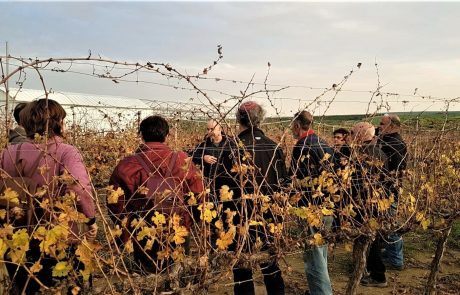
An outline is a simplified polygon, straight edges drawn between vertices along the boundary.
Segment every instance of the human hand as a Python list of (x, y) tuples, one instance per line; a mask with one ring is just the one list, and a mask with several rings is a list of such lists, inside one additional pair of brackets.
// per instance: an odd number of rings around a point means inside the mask
[(217, 162), (217, 158), (213, 156), (209, 155), (205, 155), (203, 158), (206, 163), (211, 164), (215, 164)]
[(89, 225), (85, 234), (86, 239), (89, 241), (94, 241), (96, 237), (97, 233), (98, 227), (96, 223), (91, 224), (93, 225)]

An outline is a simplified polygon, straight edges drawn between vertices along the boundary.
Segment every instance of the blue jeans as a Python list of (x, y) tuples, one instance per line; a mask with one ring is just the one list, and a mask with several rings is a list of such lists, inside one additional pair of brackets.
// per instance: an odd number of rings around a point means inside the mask
[[(382, 257), (385, 263), (391, 266), (401, 267), (404, 265), (403, 248), (403, 240), (401, 236), (395, 233), (391, 233), (387, 238), (388, 242), (385, 247), (385, 251), (383, 252)], [(389, 211), (390, 216), (395, 216), (397, 209), (397, 203), (393, 203)]]
[[(311, 248), (306, 248), (303, 255), (305, 273), (306, 273), (309, 289), (310, 295), (332, 295), (332, 289), (327, 266), (327, 260), (328, 248), (327, 244), (320, 246), (315, 246)], [(325, 226), (330, 228), (333, 220), (331, 216), (327, 216), (323, 218), (323, 222)], [(317, 231), (312, 227), (310, 227), (309, 230), (312, 234)]]
[(388, 243), (386, 245), (385, 250), (382, 255), (383, 259), (388, 265), (400, 267), (404, 265), (403, 248), (403, 241), (401, 236), (395, 233), (391, 233), (387, 238)]

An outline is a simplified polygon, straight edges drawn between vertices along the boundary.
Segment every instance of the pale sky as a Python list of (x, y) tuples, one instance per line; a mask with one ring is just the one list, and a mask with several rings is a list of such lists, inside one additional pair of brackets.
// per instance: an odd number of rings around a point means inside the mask
[[(389, 111), (440, 111), (445, 104), (413, 96), (415, 88), (419, 95), (451, 98), (460, 97), (460, 40), (458, 30), (460, 26), (460, 3), (260, 3), (184, 2), (180, 3), (150, 2), (128, 3), (117, 2), (43, 3), (22, 3), (0, 2), (1, 19), (0, 32), (0, 55), (4, 55), (4, 41), (8, 41), (11, 55), (27, 57), (69, 57), (86, 56), (89, 49), (94, 54), (121, 61), (166, 62), (187, 73), (198, 73), (217, 57), (217, 44), (222, 45), (224, 58), (208, 75), (214, 78), (247, 81), (255, 74), (255, 82), (263, 83), (267, 70), (267, 62), (271, 63), (269, 85), (295, 86), (274, 95), (274, 103), (281, 115), (288, 115), (305, 105), (321, 92), (307, 87), (328, 87), (341, 81), (358, 63), (362, 63), (361, 69), (353, 74), (343, 89), (352, 91), (340, 92), (326, 114), (342, 114), (365, 113), (371, 94), (362, 90), (372, 91), (376, 89), (377, 77), (374, 62), (378, 63), (382, 91), (407, 95), (387, 97)], [(72, 74), (44, 72), (47, 87), (63, 91), (126, 96), (135, 98), (179, 101), (198, 100), (194, 92), (150, 84), (119, 83)], [(246, 88), (246, 84), (212, 80), (199, 82), (199, 87), (237, 95)], [(157, 76), (145, 75), (145, 79), (156, 83), (186, 86)], [(31, 71), (24, 88), (39, 88), (40, 84)], [(324, 114), (327, 102), (310, 107), (317, 114)], [(262, 94), (256, 99), (266, 106), (270, 114), (276, 113)], [(218, 102), (226, 97), (216, 92), (206, 92)], [(92, 68), (76, 64), (75, 70), (92, 73)], [(263, 89), (263, 85), (254, 85), (251, 90)], [(460, 110), (459, 104), (452, 104), (451, 109)]]

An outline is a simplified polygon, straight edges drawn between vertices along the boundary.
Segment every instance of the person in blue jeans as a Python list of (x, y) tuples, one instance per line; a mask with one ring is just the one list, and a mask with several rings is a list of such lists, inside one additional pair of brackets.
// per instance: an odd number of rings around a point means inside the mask
[[(407, 164), (407, 146), (400, 134), (401, 124), (400, 118), (396, 115), (392, 114), (385, 114), (381, 119), (378, 130), (379, 134), (378, 143), (382, 151), (384, 152), (388, 159), (388, 165), (389, 177), (391, 184), (389, 187), (389, 191), (394, 195), (395, 201), (391, 208), (390, 214), (396, 216), (399, 193), (399, 189), (402, 183), (403, 172), (406, 168)], [(404, 268), (403, 249), (403, 241), (401, 236), (396, 233), (392, 233), (386, 238), (387, 242), (383, 256), (384, 261), (391, 269), (401, 270)]]
[[(303, 254), (304, 268), (307, 278), (309, 290), (306, 294), (316, 295), (325, 294), (332, 294), (332, 289), (327, 266), (328, 245), (326, 244), (321, 246), (315, 246), (308, 248), (306, 248)], [(331, 216), (325, 216), (323, 219), (323, 226), (330, 229), (332, 225), (333, 219)], [(315, 227), (309, 227), (310, 235), (316, 233)]]
[[(294, 180), (302, 180), (308, 177), (312, 179), (318, 178), (323, 171), (327, 171), (334, 168), (330, 161), (333, 161), (333, 149), (323, 140), (317, 136), (312, 128), (313, 124), (313, 117), (311, 113), (307, 111), (302, 111), (295, 114), (291, 127), (292, 134), (298, 140), (293, 148), (290, 175)], [(328, 295), (332, 294), (332, 289), (327, 266), (327, 257), (328, 245), (323, 245), (306, 248), (303, 255), (304, 261), (304, 266), (308, 282), (309, 290), (306, 294), (319, 295)], [(302, 196), (298, 206), (321, 205), (327, 195), (326, 191), (322, 197), (313, 198), (311, 188), (301, 187)], [(332, 227), (332, 216), (325, 216), (323, 219), (323, 227)], [(319, 229), (308, 225), (309, 234), (312, 235)]]

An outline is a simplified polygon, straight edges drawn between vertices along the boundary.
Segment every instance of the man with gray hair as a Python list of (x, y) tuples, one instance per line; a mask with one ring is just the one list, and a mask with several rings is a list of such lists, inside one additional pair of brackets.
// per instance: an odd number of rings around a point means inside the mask
[[(355, 125), (350, 132), (352, 140), (352, 154), (351, 159), (354, 172), (352, 176), (352, 195), (353, 201), (357, 204), (355, 207), (360, 208), (353, 220), (359, 226), (368, 220), (364, 219), (374, 217), (376, 212), (369, 201), (373, 198), (376, 193), (381, 193), (385, 194), (387, 190), (380, 191), (381, 187), (385, 187), (385, 179), (388, 167), (387, 159), (383, 151), (374, 143), (375, 129), (373, 125), (367, 122), (360, 122)], [(370, 246), (369, 252), (366, 265), (370, 275), (361, 279), (361, 284), (365, 286), (376, 287), (387, 287), (387, 283), (385, 274), (386, 270), (384, 263), (383, 265), (381, 250), (382, 244), (382, 239), (378, 233), (375, 239)], [(369, 237), (361, 236), (355, 239), (353, 258), (363, 254), (358, 252), (358, 245), (363, 242)]]
[[(397, 209), (400, 188), (402, 184), (402, 178), (404, 170), (406, 169), (407, 149), (406, 145), (400, 134), (401, 122), (399, 117), (394, 114), (385, 114), (381, 119), (379, 129), (380, 135), (379, 133), (378, 143), (388, 159), (388, 166), (389, 177), (391, 180), (390, 191), (394, 196), (395, 201), (392, 205), (392, 212), (395, 213)], [(389, 241), (383, 254), (384, 261), (391, 269), (400, 270), (404, 269), (403, 246), (403, 241), (401, 236), (395, 233), (389, 235), (388, 240)]]
[[(263, 108), (257, 103), (253, 101), (248, 101), (241, 104), (236, 113), (236, 118), (239, 125), (240, 132), (238, 136), (240, 151), (240, 160), (241, 166), (246, 165), (248, 172), (240, 174), (245, 178), (240, 185), (242, 193), (246, 195), (265, 196), (269, 197), (272, 203), (274, 193), (279, 192), (287, 176), (283, 151), (274, 141), (267, 137), (259, 127), (265, 114)], [(244, 224), (249, 222), (247, 216), (253, 216), (259, 211), (263, 220), (271, 220), (275, 224), (281, 221), (279, 216), (269, 210), (265, 212), (258, 208), (257, 197), (253, 199), (242, 198), (236, 205), (238, 214), (233, 219), (234, 224)], [(282, 295), (285, 291), (285, 284), (277, 261), (260, 264), (266, 289), (268, 295)], [(262, 243), (261, 250), (270, 250), (273, 242), (272, 235), (262, 233), (269, 233), (265, 225), (250, 226), (248, 236), (237, 236), (236, 240), (243, 243), (242, 247), (243, 251), (251, 251), (259, 237)], [(255, 294), (254, 284), (252, 278), (252, 268), (233, 268), (234, 282), (234, 294)], [(244, 211), (244, 215), (239, 214)]]

